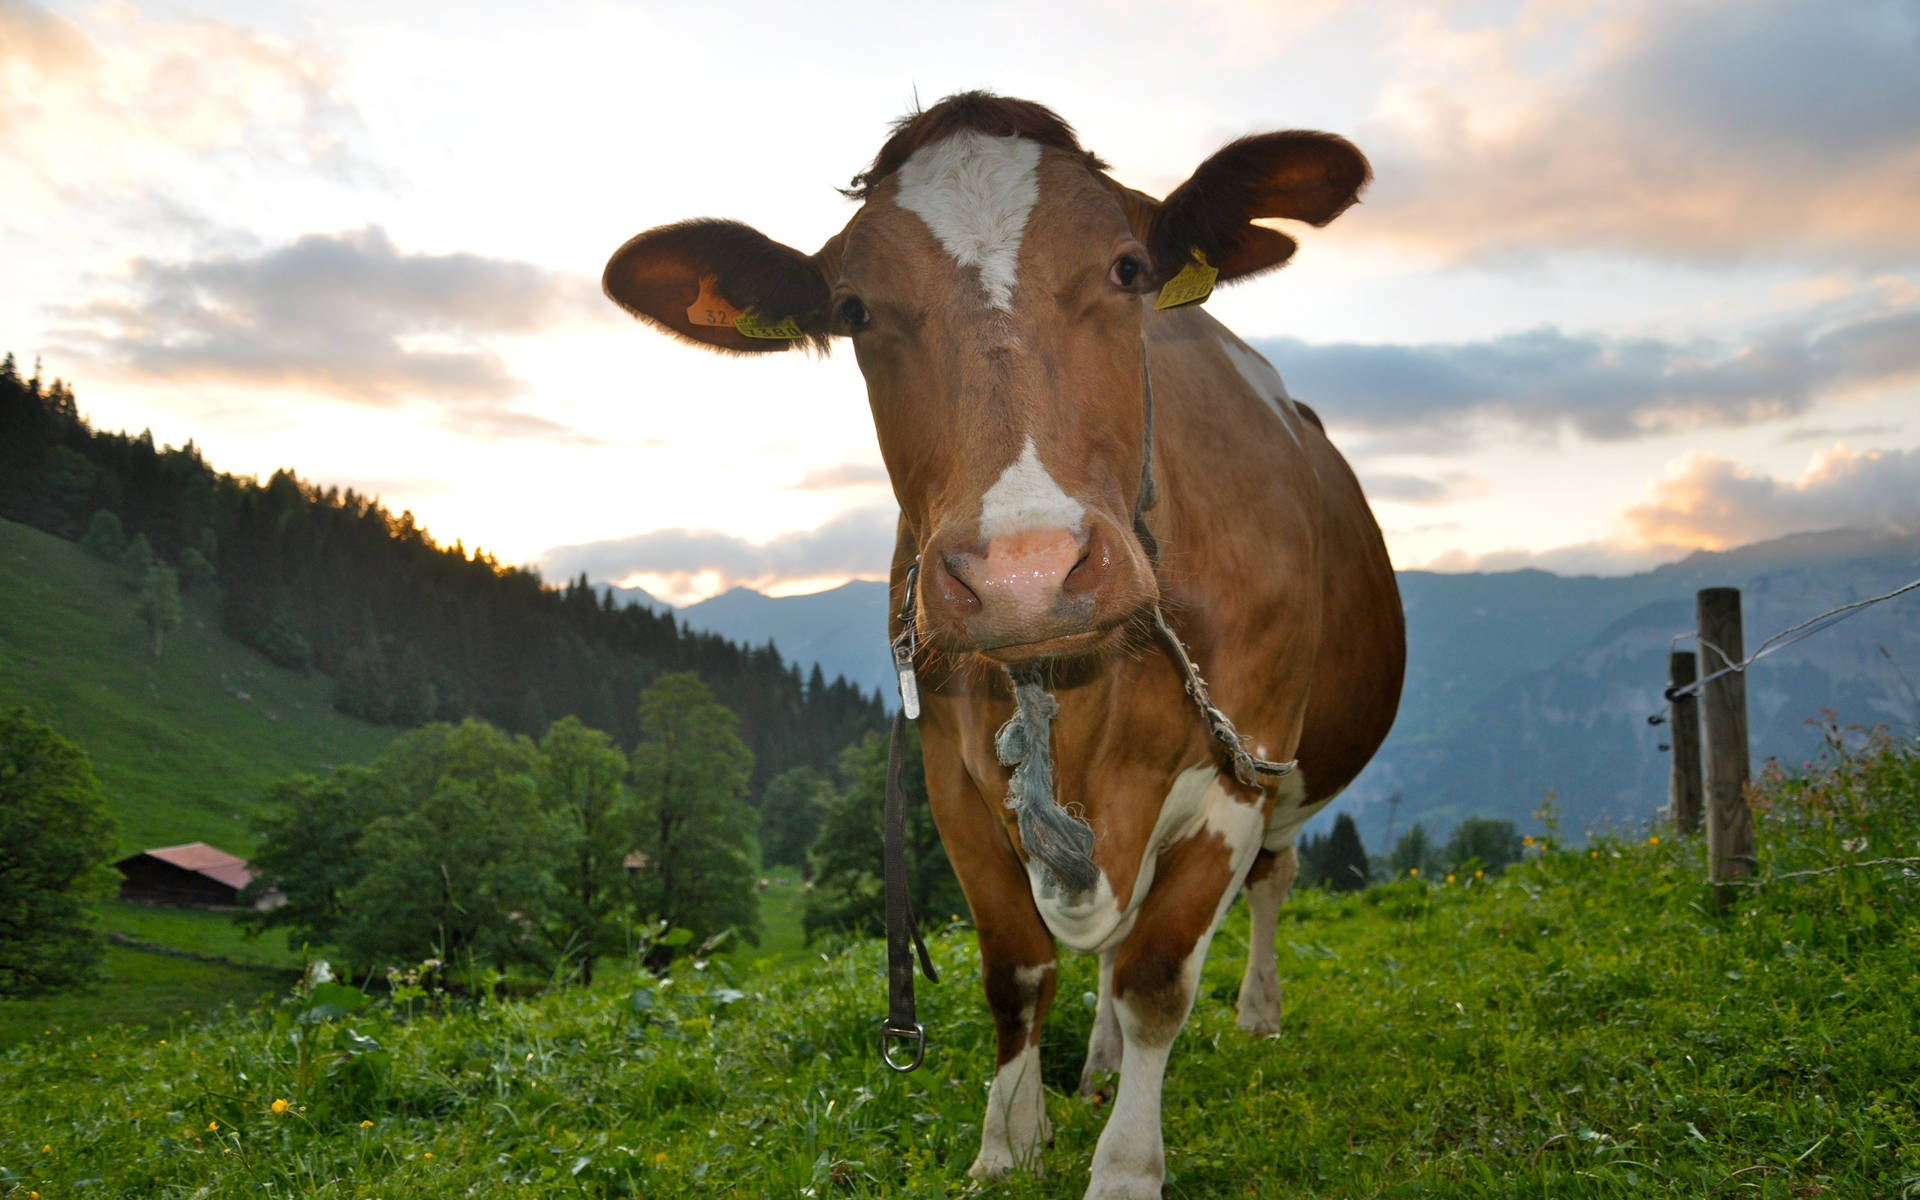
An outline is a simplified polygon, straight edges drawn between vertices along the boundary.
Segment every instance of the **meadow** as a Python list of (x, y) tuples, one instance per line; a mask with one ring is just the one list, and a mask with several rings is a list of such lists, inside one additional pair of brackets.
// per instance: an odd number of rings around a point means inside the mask
[[(1702, 882), (1703, 845), (1652, 830), (1563, 844), (1550, 835), (1501, 878), (1408, 878), (1345, 896), (1303, 891), (1285, 906), (1280, 941), (1287, 1010), (1282, 1034), (1254, 1042), (1235, 1030), (1232, 1004), (1247, 933), (1237, 908), (1216, 940), (1192, 1019), (1176, 1048), (1166, 1105), (1170, 1197), (1911, 1197), (1920, 1195), (1920, 768), (1912, 746), (1834, 738), (1826, 761), (1764, 777), (1756, 793), (1761, 870), (1721, 913)], [(970, 932), (956, 926), (932, 945), (946, 982), (920, 991), (932, 1043), (920, 1073), (895, 1077), (878, 1064), (871, 1039), (885, 999), (879, 946), (680, 962), (663, 978), (624, 966), (595, 984), (527, 999), (451, 999), (423, 985), (375, 999), (337, 981), (282, 989), (275, 1004), (165, 1029), (60, 1024), (0, 1056), (0, 1195), (206, 1197), (698, 1196), (1035, 1197), (1077, 1194), (1105, 1113), (1074, 1090), (1092, 1007), (1092, 962), (1066, 961), (1043, 1062), (1056, 1138), (1044, 1157), (1048, 1175), (977, 1188), (963, 1174), (974, 1153), (992, 1046)]]
[(218, 614), (206, 597), (186, 596), (182, 625), (167, 637), (163, 654), (154, 658), (131, 591), (121, 584), (115, 567), (56, 537), (14, 522), (0, 523), (0, 704), (22, 704), (89, 754), (120, 827), (122, 853), (200, 839), (245, 857), (253, 848), (255, 805), (273, 782), (296, 772), (320, 773), (341, 762), (367, 762), (382, 752), (395, 733), (345, 716), (331, 708), (333, 682), (323, 675), (280, 668), (221, 633)]

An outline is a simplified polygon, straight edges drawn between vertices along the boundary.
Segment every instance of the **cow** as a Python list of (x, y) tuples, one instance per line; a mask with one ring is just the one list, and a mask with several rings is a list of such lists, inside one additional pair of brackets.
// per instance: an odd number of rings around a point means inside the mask
[(1031, 102), (969, 91), (903, 118), (846, 194), (859, 205), (846, 226), (809, 255), (734, 221), (700, 219), (656, 228), (630, 239), (606, 264), (604, 292), (633, 315), (688, 342), (735, 355), (852, 343), (900, 513), (891, 572), (891, 630), (917, 687), (928, 802), (971, 911), (998, 1048), (971, 1177), (1037, 1170), (1050, 1133), (1039, 1069), (1040, 1028), (1056, 993), (1056, 947), (1098, 957), (1099, 996), (1080, 1086), (1091, 1093), (1120, 1073), (1085, 1195), (1102, 1199), (1160, 1196), (1166, 1168), (1159, 1106), (1170, 1049), (1190, 1010), (1212, 933), (1237, 895), (1246, 894), (1252, 936), (1236, 1014), (1250, 1035), (1277, 1033), (1281, 1006), (1274, 951), (1277, 911), (1293, 880), (1298, 830), (1353, 779), (1388, 733), (1404, 668), (1404, 619), (1384, 542), (1354, 474), (1270, 364), (1203, 309), (1209, 288), (1284, 265), (1297, 243), (1261, 218), (1325, 225), (1354, 203), (1371, 174), (1362, 153), (1340, 136), (1298, 130), (1245, 137), (1217, 152), (1161, 201), (1119, 184), (1056, 113)]

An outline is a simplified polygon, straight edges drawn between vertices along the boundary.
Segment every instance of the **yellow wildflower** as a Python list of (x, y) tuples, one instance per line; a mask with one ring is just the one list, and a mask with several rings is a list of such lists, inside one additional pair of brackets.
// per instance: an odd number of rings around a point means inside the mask
[(1418, 867), (1413, 867), (1409, 869), (1409, 877), (1419, 877), (1420, 872)]
[(668, 1157), (666, 1151), (659, 1151), (653, 1157), (653, 1162), (655, 1166), (659, 1166), (664, 1165)]
[(1473, 876), (1477, 879), (1482, 879), (1484, 876), (1484, 869), (1476, 869)]
[(434, 1156), (432, 1152), (428, 1151), (423, 1153), (423, 1160), (432, 1160)]
[(289, 1102), (283, 1098), (279, 1098), (272, 1102), (270, 1107), (272, 1112), (276, 1114), (284, 1114), (290, 1107)]
[(1449, 884), (1453, 884), (1456, 880), (1456, 876), (1452, 873), (1448, 873), (1445, 881)]
[(208, 1127), (207, 1126), (208, 1131), (217, 1131), (219, 1127), (217, 1120), (210, 1120)]
[(50, 1153), (51, 1149), (50, 1144), (43, 1144), (42, 1151), (43, 1154)]
[(1657, 846), (1660, 841), (1658, 835), (1651, 835), (1648, 839), (1648, 845), (1653, 846)]
[(365, 1129), (373, 1128), (374, 1122), (369, 1119), (364, 1119), (360, 1124), (360, 1128)]
[(1523, 847), (1530, 847), (1534, 845), (1534, 838), (1530, 835), (1523, 837)]

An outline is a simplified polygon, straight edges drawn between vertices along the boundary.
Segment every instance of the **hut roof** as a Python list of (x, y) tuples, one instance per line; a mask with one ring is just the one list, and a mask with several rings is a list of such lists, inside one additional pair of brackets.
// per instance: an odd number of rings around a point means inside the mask
[(253, 874), (245, 860), (203, 842), (196, 842), (151, 849), (121, 860), (122, 865), (145, 856), (206, 877), (239, 891), (252, 881)]

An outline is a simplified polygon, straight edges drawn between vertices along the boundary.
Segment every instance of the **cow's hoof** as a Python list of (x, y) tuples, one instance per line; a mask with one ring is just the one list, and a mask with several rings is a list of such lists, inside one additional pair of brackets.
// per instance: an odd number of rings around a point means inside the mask
[(990, 1182), (1004, 1179), (1017, 1172), (1039, 1178), (1045, 1176), (1037, 1152), (1027, 1162), (1017, 1163), (1009, 1157), (998, 1154), (989, 1154), (983, 1151), (968, 1170), (969, 1177), (977, 1181)]
[(1240, 1030), (1254, 1036), (1270, 1036), (1278, 1034), (1281, 1028), (1281, 998), (1277, 985), (1265, 986), (1257, 983), (1243, 986), (1237, 1005), (1237, 1025)]

